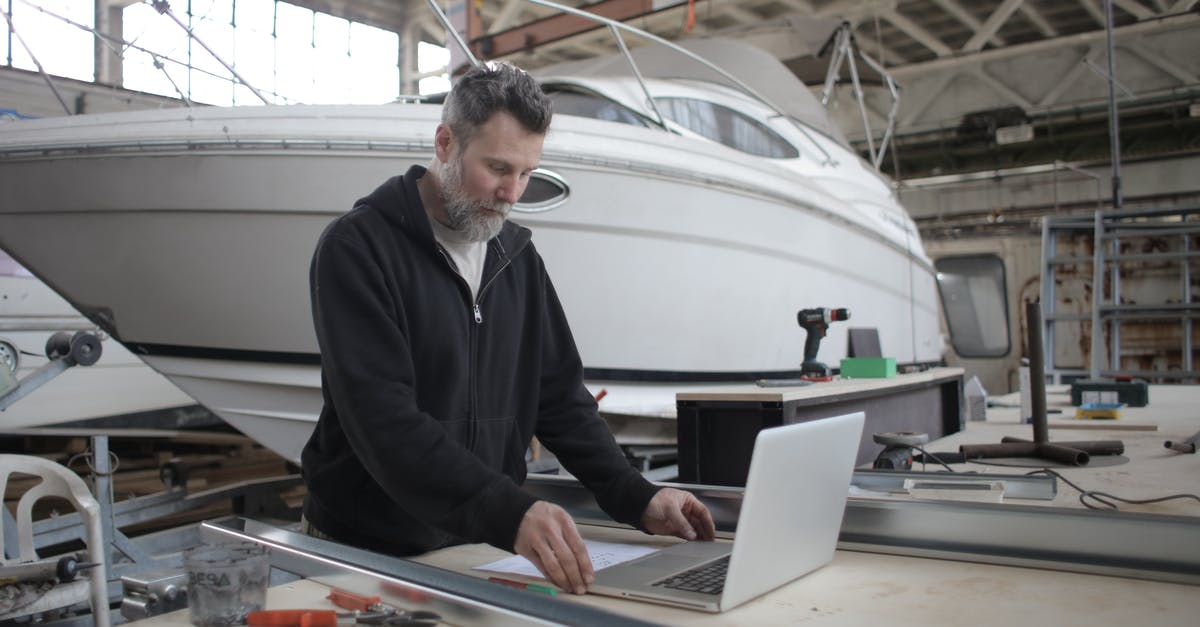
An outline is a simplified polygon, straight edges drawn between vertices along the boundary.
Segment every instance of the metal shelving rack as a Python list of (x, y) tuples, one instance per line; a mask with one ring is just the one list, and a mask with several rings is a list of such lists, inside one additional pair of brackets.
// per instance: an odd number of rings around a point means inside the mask
[[(1064, 378), (1130, 376), (1153, 379), (1177, 381), (1200, 378), (1193, 362), (1193, 321), (1200, 317), (1200, 303), (1193, 298), (1191, 260), (1200, 258), (1200, 250), (1191, 245), (1191, 239), (1200, 234), (1200, 208), (1144, 211), (1096, 211), (1092, 217), (1078, 215), (1048, 218), (1043, 221), (1041, 297), (1045, 343), (1047, 374), (1055, 384), (1064, 382)], [(1122, 368), (1122, 323), (1133, 321), (1175, 321), (1181, 325), (1181, 364), (1179, 370), (1134, 370)], [(1122, 304), (1122, 264), (1138, 262), (1166, 262), (1177, 261), (1179, 294), (1178, 301), (1147, 304)], [(1056, 322), (1083, 322), (1091, 320), (1090, 369), (1060, 367), (1055, 361)], [(1085, 281), (1084, 275), (1066, 276), (1058, 270), (1069, 265), (1090, 265), (1092, 271), (1091, 314), (1056, 312), (1058, 281)], [(1093, 256), (1059, 256), (1058, 247), (1060, 235), (1092, 233)], [(1178, 249), (1143, 253), (1120, 253), (1121, 242), (1150, 237), (1180, 241)], [(1107, 369), (1101, 365), (1105, 331), (1107, 329), (1109, 363)], [(1108, 298), (1104, 294), (1102, 285), (1108, 285)]]

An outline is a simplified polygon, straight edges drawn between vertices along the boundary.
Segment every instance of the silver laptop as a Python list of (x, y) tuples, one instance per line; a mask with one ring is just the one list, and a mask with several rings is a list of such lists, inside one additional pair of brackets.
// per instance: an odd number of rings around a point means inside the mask
[(864, 413), (857, 413), (767, 429), (757, 435), (733, 543), (696, 541), (676, 544), (641, 558), (597, 571), (590, 592), (714, 612), (727, 610), (824, 566), (832, 560), (841, 525), (864, 422)]

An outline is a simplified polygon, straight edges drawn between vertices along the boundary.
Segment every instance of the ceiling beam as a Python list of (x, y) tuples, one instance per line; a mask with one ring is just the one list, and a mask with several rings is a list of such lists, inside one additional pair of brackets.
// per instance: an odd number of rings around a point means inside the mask
[(982, 49), (985, 44), (1003, 25), (1025, 0), (1005, 0), (988, 18), (981, 27), (964, 45), (961, 50), (965, 52), (976, 52)]
[(940, 98), (953, 79), (957, 76), (957, 72), (950, 71), (939, 75), (933, 79), (933, 84), (924, 87), (914, 95), (916, 99), (909, 99), (908, 93), (902, 93), (901, 104), (903, 113), (896, 127), (911, 127), (922, 114)]
[(826, 5), (815, 10), (814, 15), (822, 17), (839, 17), (855, 23), (862, 15), (878, 15), (882, 17), (885, 12), (896, 12), (899, 0), (834, 0)]
[(444, 27), (432, 18), (422, 18), (413, 21), (413, 25), (414, 31), (417, 31), (417, 36), (420, 37), (422, 33), (431, 40), (441, 42), (441, 46), (454, 45), (447, 42), (447, 34)]
[(1011, 102), (1021, 107), (1027, 111), (1034, 109), (1036, 105), (1020, 94), (1006, 84), (987, 73), (980, 65), (972, 69), (971, 74), (990, 88)]
[(1088, 64), (1094, 61), (1104, 53), (1105, 48), (1098, 44), (1092, 44), (1077, 63), (1073, 64), (1070, 68), (1037, 103), (1039, 108), (1047, 108), (1058, 103), (1062, 97), (1089, 69)]
[(1097, 6), (1097, 0), (1077, 0), (1079, 3), (1100, 27), (1106, 27), (1106, 21), (1103, 10)]
[[(973, 15), (967, 11), (955, 0), (934, 0), (932, 1), (974, 32), (979, 31), (982, 27), (982, 23)], [(1005, 40), (997, 35), (990, 38), (988, 41), (996, 46), (1001, 46), (1005, 45)]]
[(1148, 63), (1163, 71), (1177, 80), (1183, 85), (1188, 86), (1200, 84), (1200, 80), (1197, 76), (1168, 58), (1148, 48), (1141, 41), (1134, 41), (1122, 45), (1123, 49), (1130, 51)]
[(1019, 9), (1023, 16), (1031, 22), (1044, 37), (1057, 37), (1059, 33), (1040, 12), (1035, 7), (1028, 3), (1023, 3)]
[(1144, 20), (1155, 16), (1155, 12), (1137, 2), (1137, 0), (1112, 0), (1114, 5), (1132, 15), (1139, 20)]
[(752, 25), (762, 21), (762, 17), (755, 13), (730, 2), (724, 2), (716, 6), (718, 15), (724, 15), (736, 19), (739, 23), (747, 25)]
[(521, 11), (524, 0), (507, 0), (496, 16), (488, 27), (487, 34), (493, 34), (499, 32), (512, 26), (514, 21)]
[(1179, 0), (1166, 11), (1167, 14), (1173, 14), (1184, 13), (1191, 10), (1196, 4), (1198, 0)]
[(854, 40), (856, 44), (862, 48), (876, 60), (886, 67), (905, 64), (909, 62), (908, 59), (888, 47), (881, 44), (872, 38), (859, 36), (856, 35)]
[[(897, 79), (906, 78), (1031, 54), (1037, 52), (1075, 46), (1086, 46), (1105, 39), (1106, 33), (1103, 29), (1081, 33), (1061, 36), (1057, 38), (1039, 40), (1027, 43), (980, 51), (972, 54), (938, 59), (891, 68), (890, 72)], [(1113, 28), (1114, 40), (1162, 32), (1179, 30), (1192, 31), (1200, 26), (1200, 15), (1184, 14), (1140, 22)]]
[(947, 45), (925, 29), (895, 10), (891, 10), (880, 13), (880, 17), (884, 19), (903, 32), (932, 51), (939, 57), (949, 57), (954, 53)]
[(794, 11), (810, 15), (815, 13), (815, 9), (809, 0), (781, 0), (783, 5)]
[[(566, 13), (556, 13), (549, 16), (493, 34), (468, 33), (469, 45), (478, 57), (489, 59), (501, 57), (604, 27), (598, 23), (579, 16)], [(666, 6), (651, 0), (600, 0), (584, 7), (587, 12), (613, 20), (623, 21), (668, 10), (686, 4), (685, 0), (678, 0)]]

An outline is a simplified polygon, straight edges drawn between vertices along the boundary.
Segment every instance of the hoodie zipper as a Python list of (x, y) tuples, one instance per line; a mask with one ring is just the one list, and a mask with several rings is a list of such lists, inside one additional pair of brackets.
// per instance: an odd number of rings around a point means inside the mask
[(493, 283), (495, 279), (509, 266), (510, 262), (504, 254), (504, 248), (497, 243), (503, 259), (501, 264), (485, 283), (479, 287), (473, 307), (475, 324), (470, 331), (470, 357), (469, 361), (470, 375), (470, 399), (471, 417), (468, 441), (468, 450), (474, 451), (478, 433), (478, 418), (477, 414), (478, 402), (478, 391), (477, 386), (478, 378), (476, 374), (478, 358), (478, 327), (482, 325), (483, 319), (480, 308), (480, 303), (486, 291)]
[(436, 247), (449, 269), (465, 290), (475, 324), (468, 327), (469, 353), (468, 370), (469, 382), (469, 421), (470, 425), (466, 447), (473, 452), (478, 435), (477, 365), (478, 357), (478, 328), (483, 321), (480, 303), (485, 291), (493, 284), (495, 280), (511, 263), (502, 244), (495, 239), (496, 246), (499, 250), (502, 260), (501, 264), (480, 287), (476, 294), (474, 302), (470, 302), (470, 286), (456, 269), (448, 254), (439, 243)]

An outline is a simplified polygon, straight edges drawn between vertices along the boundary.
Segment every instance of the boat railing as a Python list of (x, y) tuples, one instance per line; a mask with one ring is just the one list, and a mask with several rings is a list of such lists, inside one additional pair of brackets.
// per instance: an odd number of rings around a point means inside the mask
[[(826, 104), (843, 62), (849, 63), (854, 91), (862, 114), (872, 164), (878, 171), (892, 136), (898, 104), (897, 88), (891, 77), (881, 65), (854, 46), (852, 30), (844, 23), (837, 33), (837, 44), (827, 77), (822, 105)], [(774, 115), (789, 121), (821, 155), (821, 163), (825, 166), (837, 166), (837, 160), (802, 121), (789, 114), (769, 98), (729, 72), (694, 52), (647, 31), (615, 20), (549, 0), (525, 0), (531, 3), (560, 11), (608, 27), (620, 52), (631, 68), (659, 127), (669, 131), (666, 118), (659, 109), (637, 64), (625, 41), (623, 33), (630, 33), (667, 48), (709, 69), (737, 89), (772, 111)], [(883, 76), (894, 100), (888, 115), (888, 124), (878, 150), (875, 149), (854, 57), (855, 51), (869, 67)], [(246, 87), (263, 102), (269, 104), (269, 100), (205, 43), (172, 12), (169, 3), (164, 0), (152, 0), (151, 4), (156, 11), (170, 18), (232, 75), (234, 81)], [(24, 0), (20, 0), (43, 13), (90, 32), (102, 39), (105, 45), (120, 45), (147, 52), (154, 57), (156, 67), (162, 67), (162, 57), (131, 42), (122, 41), (86, 25), (78, 23)], [(426, 0), (429, 6), (449, 36), (474, 65), (482, 63), (452, 24), (436, 0)], [(10, 31), (17, 35), (9, 14), (0, 10)], [(49, 76), (42, 70), (41, 75), (53, 92), (59, 94)], [(59, 100), (68, 115), (74, 113), (60, 96)], [(192, 102), (175, 86), (184, 102), (190, 107)]]
[[(852, 25), (848, 22), (843, 22), (835, 32), (832, 56), (827, 72), (820, 104), (827, 107), (835, 86), (840, 77), (842, 64), (848, 65), (851, 81), (851, 85), (861, 117), (871, 163), (875, 169), (879, 170), (893, 135), (899, 103), (899, 93), (893, 78), (880, 63), (863, 51), (855, 43)], [(877, 152), (874, 142), (873, 133), (868, 116), (868, 111), (862, 89), (857, 64), (854, 59), (856, 55), (862, 59), (865, 64), (880, 75), (890, 94), (891, 106), (888, 113), (886, 126)]]
[[(774, 114), (790, 121), (823, 156), (822, 165), (838, 165), (824, 146), (814, 138), (808, 128), (762, 94), (732, 74), (701, 56), (657, 35), (627, 24), (573, 7), (566, 6), (550, 0), (525, 0), (530, 3), (547, 7), (597, 23), (608, 27), (616, 40), (619, 50), (631, 67), (640, 86), (656, 116), (658, 125), (667, 130), (665, 118), (658, 109), (637, 65), (620, 32), (628, 32), (670, 49), (702, 65), (728, 81), (739, 90), (770, 109)], [(471, 62), (478, 67), (482, 62), (472, 52), (435, 0), (426, 1), (444, 27)]]

